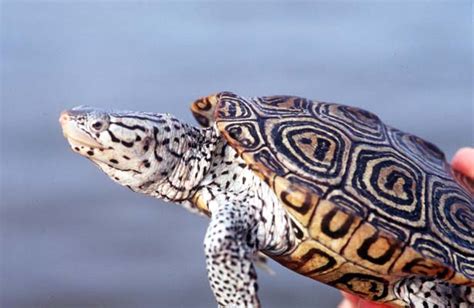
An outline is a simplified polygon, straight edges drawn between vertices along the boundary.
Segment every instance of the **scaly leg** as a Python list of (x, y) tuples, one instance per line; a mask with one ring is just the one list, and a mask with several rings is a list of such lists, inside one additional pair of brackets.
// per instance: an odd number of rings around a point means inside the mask
[(406, 303), (409, 307), (432, 308), (445, 308), (449, 307), (454, 308), (470, 308), (474, 307), (474, 287), (455, 285), (449, 283), (431, 278), (419, 277), (411, 277), (402, 280), (395, 285), (395, 294)]
[(249, 215), (245, 215), (245, 207), (241, 205), (237, 206), (229, 205), (225, 205), (219, 207), (212, 215), (211, 221), (207, 231), (204, 243), (207, 267), (211, 288), (220, 307), (260, 307), (260, 305), (257, 293), (258, 289), (256, 272), (252, 261), (257, 252), (256, 229), (256, 224), (252, 224)]

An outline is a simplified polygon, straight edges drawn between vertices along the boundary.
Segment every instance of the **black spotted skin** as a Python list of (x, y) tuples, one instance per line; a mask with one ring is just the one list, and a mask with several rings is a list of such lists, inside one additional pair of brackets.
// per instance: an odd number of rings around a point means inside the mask
[(473, 182), (450, 168), (441, 152), (433, 145), (421, 139), (384, 125), (374, 114), (352, 107), (311, 101), (303, 98), (285, 96), (243, 98), (231, 93), (222, 93), (196, 101), (191, 108), (203, 129), (192, 127), (167, 114), (124, 111), (110, 111), (84, 106), (63, 112), (60, 119), (63, 132), (73, 150), (92, 161), (112, 179), (136, 192), (180, 204), (192, 211), (208, 215), (211, 219), (204, 243), (208, 275), (212, 290), (220, 307), (260, 307), (255, 266), (259, 261), (259, 253), (264, 253), (294, 271), (364, 298), (397, 306), (428, 307), (470, 307), (474, 306), (473, 259)]
[(289, 96), (279, 96), (244, 98), (229, 92), (224, 92), (196, 101), (191, 110), (201, 124), (208, 126), (216, 125), (223, 135), (255, 172), (271, 186), (299, 227), (299, 241), (292, 253), (274, 259), (302, 274), (370, 299), (400, 305), (393, 286), (406, 277), (427, 276), (440, 281), (446, 281), (451, 285), (474, 285), (474, 185), (471, 181), (453, 171), (440, 150), (434, 145), (418, 137), (403, 132), (386, 125), (375, 115), (367, 111), (353, 107)]

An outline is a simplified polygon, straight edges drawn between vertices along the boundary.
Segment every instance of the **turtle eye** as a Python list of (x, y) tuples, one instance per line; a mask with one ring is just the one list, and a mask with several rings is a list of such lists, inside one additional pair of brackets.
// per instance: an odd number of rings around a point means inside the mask
[(103, 124), (102, 122), (98, 121), (97, 121), (93, 123), (92, 126), (94, 129), (99, 130), (102, 128)]
[(107, 130), (108, 123), (106, 120), (102, 119), (95, 119), (90, 125), (91, 129), (95, 131), (97, 133), (104, 131), (106, 128)]

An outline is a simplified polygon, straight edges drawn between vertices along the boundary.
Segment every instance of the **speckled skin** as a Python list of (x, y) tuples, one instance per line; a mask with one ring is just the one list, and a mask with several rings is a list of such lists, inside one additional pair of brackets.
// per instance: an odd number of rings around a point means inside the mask
[(395, 285), (394, 292), (396, 296), (405, 302), (409, 307), (438, 308), (447, 307), (456, 308), (470, 308), (474, 307), (474, 293), (471, 286), (454, 286), (449, 283), (430, 278), (420, 277), (410, 277), (410, 278), (402, 280)]
[(208, 176), (203, 179), (202, 188), (197, 193), (207, 206), (211, 215), (211, 221), (207, 231), (204, 243), (208, 271), (211, 287), (220, 306), (226, 306), (259, 307), (258, 293), (257, 276), (252, 262), (259, 250), (271, 254), (281, 254), (290, 249), (294, 244), (294, 237), (291, 228), (289, 219), (272, 190), (251, 171), (236, 154), (234, 150), (225, 143), (221, 143), (217, 149), (218, 157), (209, 172)]
[[(169, 115), (144, 115), (132, 112), (112, 113), (86, 108), (78, 108), (62, 114), (63, 131), (74, 151), (90, 159), (115, 181), (136, 192), (142, 193), (168, 201), (181, 204), (193, 212), (209, 216), (211, 220), (204, 241), (206, 260), (210, 285), (220, 307), (259, 307), (257, 278), (254, 263), (259, 251), (269, 254), (281, 254), (294, 247), (294, 235), (291, 229), (289, 218), (273, 191), (249, 169), (247, 165), (214, 129), (197, 129), (181, 122)], [(103, 123), (98, 130), (93, 127), (96, 122)]]
[[(168, 201), (181, 204), (190, 210), (210, 217), (210, 223), (204, 241), (207, 268), (211, 288), (220, 307), (259, 307), (257, 277), (254, 265), (258, 251), (275, 258), (291, 254), (298, 246), (297, 238), (299, 230), (275, 193), (241, 158), (214, 126), (198, 129), (183, 123), (170, 115), (135, 112), (110, 112), (84, 107), (80, 107), (63, 113), (60, 119), (64, 133), (74, 151), (90, 159), (115, 181), (135, 191)], [(420, 279), (416, 277), (409, 277), (399, 282), (393, 292), (400, 302), (414, 307), (436, 307), (468, 305), (474, 301), (469, 287), (455, 287), (430, 279)], [(456, 300), (445, 300), (452, 297), (455, 292)]]

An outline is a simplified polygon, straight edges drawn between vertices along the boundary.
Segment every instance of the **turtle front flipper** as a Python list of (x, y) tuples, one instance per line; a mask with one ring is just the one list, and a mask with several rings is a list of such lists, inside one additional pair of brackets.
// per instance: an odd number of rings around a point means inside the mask
[(278, 198), (268, 185), (260, 179), (227, 143), (223, 143), (214, 150), (215, 156), (208, 177), (201, 182), (202, 189), (199, 190), (193, 202), (200, 208), (204, 208), (211, 218), (210, 224), (207, 230), (204, 243), (207, 268), (211, 288), (219, 305), (223, 307), (260, 307), (258, 295), (257, 275), (255, 267), (261, 263), (263, 253), (268, 256), (280, 255), (290, 250), (295, 246), (295, 234), (292, 229), (290, 218), (284, 208), (280, 206)]
[(252, 228), (251, 216), (245, 213), (245, 206), (237, 206), (230, 204), (222, 204), (217, 206), (218, 208), (212, 211), (211, 221), (207, 231), (204, 243), (207, 269), (211, 288), (220, 307), (260, 307), (260, 304), (257, 293), (258, 290), (256, 270), (252, 261), (257, 253), (256, 228)]

